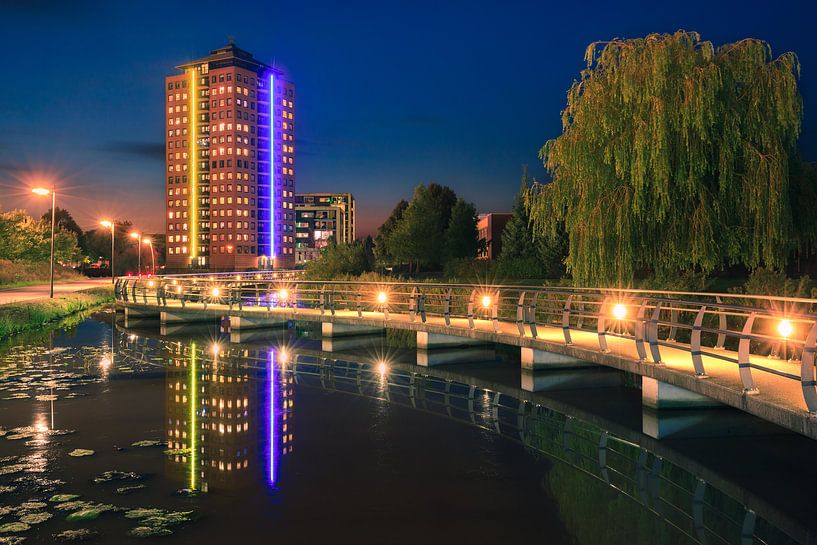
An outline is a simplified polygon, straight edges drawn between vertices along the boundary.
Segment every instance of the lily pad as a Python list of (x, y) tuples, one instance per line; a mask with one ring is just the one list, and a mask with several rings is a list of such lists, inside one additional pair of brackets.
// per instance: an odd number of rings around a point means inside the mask
[(21, 472), (27, 468), (24, 464), (14, 464), (3, 467), (0, 467), (0, 476), (4, 475), (8, 475)]
[(93, 479), (93, 482), (98, 484), (118, 480), (141, 480), (143, 476), (134, 472), (126, 472), (115, 470), (107, 471), (98, 476)]
[(154, 527), (140, 526), (129, 530), (127, 534), (132, 537), (136, 537), (141, 538), (147, 537), (164, 536), (171, 535), (173, 532), (169, 529), (162, 527)]
[(79, 457), (90, 456), (96, 453), (95, 452), (94, 450), (86, 449), (75, 449), (68, 453), (69, 456), (75, 457)]
[(134, 519), (140, 519), (162, 515), (165, 513), (162, 509), (152, 508), (138, 508), (127, 511), (124, 517)]
[(16, 491), (18, 487), (13, 485), (8, 485), (4, 486), (0, 486), (0, 494), (11, 493), (15, 492)]
[(38, 524), (44, 522), (54, 516), (50, 513), (46, 512), (38, 512), (36, 513), (31, 513), (20, 517), (20, 522), (25, 523), (31, 525)]
[(137, 484), (128, 486), (120, 487), (115, 490), (115, 493), (119, 495), (124, 495), (129, 494), (138, 490), (146, 488), (145, 484)]
[(0, 526), (0, 533), (22, 532), (27, 531), (32, 527), (26, 523), (20, 522), (13, 522), (1, 525)]
[(137, 447), (150, 447), (163, 446), (166, 444), (162, 441), (158, 440), (142, 440), (134, 442), (130, 446)]
[(194, 511), (181, 511), (179, 512), (170, 512), (163, 514), (152, 516), (142, 519), (141, 523), (144, 525), (154, 527), (166, 527), (180, 524), (190, 521), (190, 516)]
[(72, 530), (67, 530), (53, 535), (54, 539), (59, 542), (77, 542), (86, 541), (95, 538), (100, 534), (97, 531), (85, 528)]
[(80, 497), (78, 494), (57, 494), (50, 497), (48, 501), (56, 503), (62, 503), (70, 501)]
[(181, 449), (167, 449), (163, 451), (164, 454), (169, 456), (180, 455), (186, 455), (190, 454), (191, 450), (191, 449), (187, 448), (183, 449), (179, 448)]
[(66, 517), (66, 521), (71, 522), (90, 520), (98, 518), (101, 514), (115, 509), (115, 506), (107, 504), (94, 504), (89, 507), (73, 512)]
[(46, 508), (47, 504), (43, 502), (37, 501), (28, 501), (21, 504), (18, 509), (27, 511), (38, 510)]
[(5, 536), (0, 538), (0, 545), (18, 545), (24, 542), (26, 538), (21, 536)]
[(58, 503), (53, 506), (54, 509), (65, 511), (76, 511), (89, 508), (93, 506), (92, 502), (77, 500), (75, 501), (69, 501), (62, 503)]

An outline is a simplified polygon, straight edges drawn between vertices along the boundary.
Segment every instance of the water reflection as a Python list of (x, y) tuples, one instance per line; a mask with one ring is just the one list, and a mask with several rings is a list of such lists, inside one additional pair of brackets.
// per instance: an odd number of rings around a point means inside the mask
[[(170, 453), (168, 470), (192, 490), (209, 491), (220, 488), (236, 489), (253, 484), (262, 468), (270, 485), (275, 485), (280, 457), (292, 452), (293, 435), (288, 418), (294, 406), (292, 397), (293, 377), (279, 372), (278, 350), (254, 351), (212, 350), (201, 350), (197, 342), (185, 343), (167, 343), (168, 366), (166, 375), (167, 401), (167, 440)], [(258, 365), (266, 356), (268, 365)]]

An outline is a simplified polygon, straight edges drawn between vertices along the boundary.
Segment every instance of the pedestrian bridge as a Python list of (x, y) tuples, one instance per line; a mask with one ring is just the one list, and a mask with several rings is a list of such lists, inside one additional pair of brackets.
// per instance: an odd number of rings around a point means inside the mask
[(568, 386), (590, 367), (602, 366), (641, 375), (645, 403), (656, 408), (731, 406), (795, 432), (817, 439), (817, 393), (814, 356), (817, 343), (817, 300), (768, 296), (618, 289), (400, 282), (305, 281), (288, 272), (203, 275), (176, 275), (146, 278), (118, 278), (115, 284), (116, 305), (124, 310), (127, 319), (157, 317), (165, 324), (229, 319), (232, 332), (279, 326), (293, 320), (322, 322), (322, 333), (327, 339), (377, 332), (385, 328), (417, 331), (418, 363), (432, 365), (445, 359), (435, 358), (435, 351), (449, 347), (488, 342), (520, 347), (523, 390), (536, 391), (556, 376)]

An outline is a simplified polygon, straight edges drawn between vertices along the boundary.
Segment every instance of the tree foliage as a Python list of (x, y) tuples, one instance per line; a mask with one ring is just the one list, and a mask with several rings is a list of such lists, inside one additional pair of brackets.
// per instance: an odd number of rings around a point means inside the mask
[[(790, 178), (801, 123), (802, 103), (797, 86), (799, 63), (793, 52), (773, 57), (768, 43), (751, 38), (717, 48), (694, 32), (679, 31), (674, 34), (653, 34), (643, 38), (590, 44), (586, 53), (587, 67), (567, 93), (567, 105), (562, 114), (563, 134), (545, 144), (539, 153), (552, 177), (552, 184), (536, 184), (527, 194), (526, 200), (536, 232), (555, 234), (563, 224), (569, 238), (569, 256), (565, 264), (577, 284), (629, 283), (639, 270), (667, 274), (681, 270), (710, 272), (726, 265), (739, 264), (779, 268), (795, 248), (815, 242), (815, 222), (807, 215), (793, 215), (793, 207), (801, 206)], [(814, 206), (814, 188), (808, 187), (810, 202), (804, 206)]]
[[(22, 210), (13, 210), (8, 212), (0, 212), (0, 259), (7, 259), (13, 261), (46, 261), (50, 259), (50, 246), (51, 236), (50, 213), (48, 221), (33, 219)], [(72, 263), (80, 260), (82, 254), (77, 242), (77, 235), (72, 231), (57, 228), (55, 235), (55, 261), (62, 263)]]
[(498, 259), (499, 273), (504, 277), (533, 279), (546, 278), (562, 278), (565, 273), (564, 261), (567, 254), (567, 240), (563, 228), (557, 228), (555, 233), (534, 231), (525, 199), (526, 193), (531, 186), (531, 180), (526, 169), (524, 169), (518, 194), (511, 215), (502, 234), (502, 251)]
[(357, 276), (373, 270), (374, 258), (372, 251), (373, 243), (369, 236), (365, 241), (355, 241), (351, 243), (331, 244), (323, 250), (319, 259), (306, 263), (305, 272), (308, 279), (317, 280), (324, 280), (347, 276)]
[(418, 271), (420, 267), (438, 267), (447, 259), (475, 255), (477, 246), (476, 213), (474, 206), (459, 199), (450, 188), (434, 183), (426, 185), (421, 184), (416, 187), (410, 202), (401, 201), (379, 230), (375, 245), (378, 258), (385, 264), (399, 265), (406, 264)]
[(445, 235), (445, 256), (447, 260), (466, 258), (475, 258), (478, 246), (477, 213), (473, 204), (465, 202), (462, 198), (458, 198), (451, 210), (451, 215)]

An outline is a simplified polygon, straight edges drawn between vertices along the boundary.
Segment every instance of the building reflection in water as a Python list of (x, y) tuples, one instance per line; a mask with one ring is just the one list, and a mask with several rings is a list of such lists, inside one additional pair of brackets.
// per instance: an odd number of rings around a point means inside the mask
[[(168, 474), (182, 482), (190, 489), (206, 492), (212, 489), (239, 489), (265, 477), (270, 485), (276, 485), (281, 458), (292, 451), (291, 413), (293, 409), (293, 377), (284, 375), (279, 367), (276, 348), (266, 353), (254, 350), (223, 349), (215, 344), (206, 349), (196, 342), (186, 343), (170, 343), (166, 345), (168, 363), (166, 377), (166, 435), (168, 446)], [(266, 366), (256, 364), (267, 361)]]

